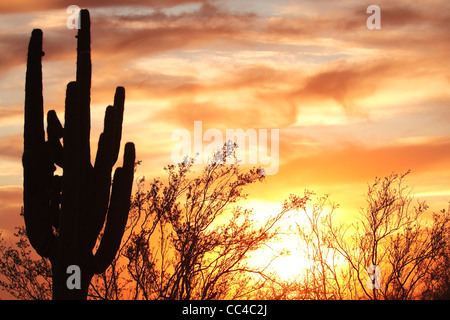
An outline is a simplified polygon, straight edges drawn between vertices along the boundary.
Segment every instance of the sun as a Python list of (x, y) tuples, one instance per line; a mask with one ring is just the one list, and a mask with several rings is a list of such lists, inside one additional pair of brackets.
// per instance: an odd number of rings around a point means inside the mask
[[(310, 267), (310, 262), (306, 256), (297, 234), (291, 229), (295, 227), (296, 223), (305, 223), (306, 219), (305, 215), (294, 212), (288, 212), (280, 222), (281, 232), (277, 237), (277, 239), (260, 248), (252, 253), (248, 260), (249, 266), (260, 269), (270, 264), (264, 271), (268, 273), (274, 273), (282, 281), (293, 281), (302, 277)], [(253, 209), (253, 213), (263, 222), (280, 209), (280, 203), (275, 203), (263, 201), (249, 201), (246, 205)]]
[(268, 273), (275, 273), (279, 277), (281, 281), (293, 281), (304, 275), (306, 270), (309, 269), (310, 263), (299, 246), (297, 239), (291, 235), (283, 235), (276, 243), (272, 243), (265, 247), (258, 250), (253, 253), (249, 260), (249, 264), (255, 267), (260, 268), (266, 266), (273, 259), (266, 271)]
[(304, 258), (300, 252), (292, 252), (292, 251), (287, 254), (275, 260), (270, 268), (272, 270), (283, 280), (286, 281), (295, 280), (305, 275), (305, 271), (309, 268), (309, 263), (308, 259)]

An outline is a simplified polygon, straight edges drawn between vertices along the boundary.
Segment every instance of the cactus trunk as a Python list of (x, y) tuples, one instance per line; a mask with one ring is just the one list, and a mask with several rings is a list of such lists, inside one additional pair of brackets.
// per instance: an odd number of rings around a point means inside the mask
[[(86, 299), (92, 275), (104, 272), (114, 259), (121, 242), (128, 216), (134, 171), (135, 151), (133, 142), (125, 144), (123, 167), (116, 169), (113, 181), (111, 180), (112, 168), (117, 161), (120, 146), (125, 95), (125, 88), (117, 87), (114, 99), (114, 104), (106, 109), (103, 133), (100, 136), (94, 166), (90, 161), (90, 99), (91, 77), (90, 32), (90, 19), (88, 10), (80, 10), (81, 27), (78, 32), (76, 81), (68, 83), (66, 93), (64, 129), (53, 109), (47, 113), (47, 142), (45, 138), (42, 87), (42, 31), (38, 29), (33, 30), (29, 44), (26, 75), (25, 98), (24, 150), (23, 157), (24, 179), (24, 217), (28, 237), (33, 248), (42, 256), (50, 259), (52, 266), (54, 299)], [(66, 271), (70, 265), (79, 266), (81, 288), (71, 288), (66, 284), (71, 274)], [(64, 169), (62, 177), (54, 174), (57, 165)], [(97, 250), (93, 253), (103, 227), (104, 231)]]

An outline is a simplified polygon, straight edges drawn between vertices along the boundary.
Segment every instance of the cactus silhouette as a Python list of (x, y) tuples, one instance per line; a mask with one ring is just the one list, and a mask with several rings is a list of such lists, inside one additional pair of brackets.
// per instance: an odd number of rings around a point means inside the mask
[[(66, 92), (64, 129), (53, 109), (47, 113), (47, 142), (45, 138), (43, 113), (42, 76), (42, 32), (39, 28), (32, 31), (28, 52), (25, 91), (25, 112), (23, 164), (24, 172), (24, 218), (28, 237), (33, 248), (43, 257), (48, 257), (52, 265), (53, 299), (86, 299), (89, 285), (93, 275), (104, 272), (114, 259), (121, 242), (128, 216), (134, 171), (135, 153), (134, 143), (126, 143), (124, 152), (123, 167), (117, 168), (111, 181), (112, 168), (117, 160), (120, 146), (125, 96), (124, 88), (117, 87), (114, 99), (114, 104), (106, 108), (103, 132), (100, 136), (94, 166), (90, 160), (90, 100), (91, 78), (90, 19), (88, 10), (80, 10), (80, 27), (78, 31), (77, 42), (77, 64), (76, 81), (68, 83)], [(80, 289), (68, 269), (71, 264), (79, 267)], [(63, 176), (55, 175), (56, 168), (55, 164), (63, 168)], [(75, 288), (66, 284), (73, 279)], [(98, 245), (99, 234), (103, 234)]]

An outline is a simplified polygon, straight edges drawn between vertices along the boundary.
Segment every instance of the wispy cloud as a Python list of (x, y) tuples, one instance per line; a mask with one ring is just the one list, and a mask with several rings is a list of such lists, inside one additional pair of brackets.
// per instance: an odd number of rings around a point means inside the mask
[[(98, 0), (94, 1), (84, 0), (78, 0), (77, 5), (83, 8), (112, 7), (110, 6), (128, 6), (137, 5), (147, 7), (160, 9), (184, 4), (205, 2), (205, 0), (150, 0), (146, 1), (138, 0)], [(60, 0), (43, 0), (38, 3), (24, 0), (19, 0), (11, 3), (0, 3), (0, 11), (6, 13), (25, 12), (58, 9), (65, 9), (68, 5), (66, 1)]]

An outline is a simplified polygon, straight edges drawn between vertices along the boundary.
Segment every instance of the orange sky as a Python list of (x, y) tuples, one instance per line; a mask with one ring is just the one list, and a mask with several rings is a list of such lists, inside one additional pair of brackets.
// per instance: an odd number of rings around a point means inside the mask
[[(450, 4), (447, 0), (393, 1), (296, 1), (284, 0), (238, 1), (143, 0), (83, 1), (71, 3), (90, 9), (92, 24), (93, 75), (92, 88), (92, 126), (91, 139), (94, 149), (103, 123), (104, 110), (112, 101), (115, 87), (119, 85), (127, 88), (122, 146), (127, 141), (135, 141), (138, 159), (143, 161), (136, 174), (151, 178), (164, 174), (162, 168), (171, 162), (171, 152), (177, 143), (170, 139), (175, 129), (193, 130), (195, 120), (203, 121), (203, 131), (214, 127), (225, 133), (225, 129), (279, 129), (279, 170), (262, 184), (249, 188), (250, 198), (255, 205), (280, 203), (292, 193), (303, 194), (304, 189), (330, 194), (332, 200), (340, 204), (343, 213), (353, 214), (362, 203), (367, 183), (379, 176), (412, 170), (408, 180), (415, 188), (415, 193), (437, 209), (446, 208), (450, 197), (450, 60)], [(65, 84), (75, 78), (76, 31), (67, 29), (67, 1), (2, 1), (0, 6), (0, 228), (6, 237), (21, 222), (18, 216), (22, 200), (22, 168), (21, 164), (26, 50), (31, 30), (38, 27), (44, 31), (44, 100), (46, 111), (54, 108), (63, 120)], [(375, 3), (381, 8), (381, 30), (368, 30), (366, 8)]]

